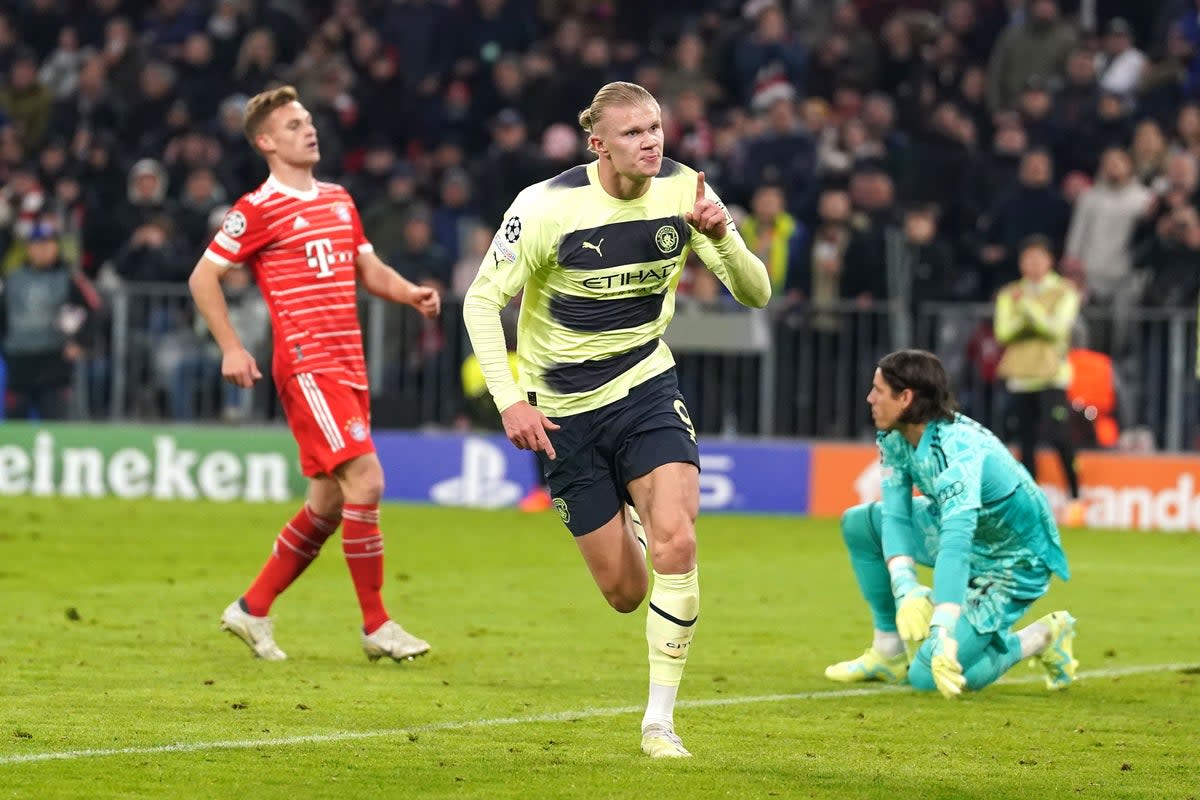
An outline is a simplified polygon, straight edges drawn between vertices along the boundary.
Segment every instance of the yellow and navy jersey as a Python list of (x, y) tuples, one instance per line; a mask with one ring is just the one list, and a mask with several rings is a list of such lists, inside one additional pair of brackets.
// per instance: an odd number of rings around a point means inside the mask
[[(709, 238), (693, 229), (684, 219), (695, 204), (697, 172), (665, 157), (660, 171), (642, 197), (625, 201), (609, 195), (600, 185), (597, 162), (578, 166), (522, 191), (507, 212), (468, 294), (500, 308), (524, 289), (518, 325), (517, 348), (521, 394), (551, 416), (573, 415), (603, 406), (625, 397), (632, 388), (674, 366), (674, 359), (662, 336), (674, 313), (676, 290), (689, 249), (694, 249), (707, 266), (728, 286), (730, 261)], [(721, 242), (721, 251), (735, 246), (751, 257), (726, 210), (727, 235)], [(707, 187), (706, 195), (724, 209), (715, 193)], [(510, 404), (497, 395), (497, 405)]]

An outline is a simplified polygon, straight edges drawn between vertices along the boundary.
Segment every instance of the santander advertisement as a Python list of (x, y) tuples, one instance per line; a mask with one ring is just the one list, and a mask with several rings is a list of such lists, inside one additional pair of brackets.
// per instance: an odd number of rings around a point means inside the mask
[[(1200, 458), (1176, 455), (1151, 456), (1088, 451), (1079, 455), (1078, 462), (1082, 498), (1086, 508), (1086, 524), (1090, 527), (1174, 531), (1200, 531)], [(810, 513), (815, 516), (836, 516), (852, 505), (879, 499), (880, 488), (878, 455), (875, 446), (866, 444), (812, 446)], [(1057, 458), (1053, 453), (1045, 452), (1038, 456), (1039, 481), (1056, 512), (1067, 500), (1066, 487)]]

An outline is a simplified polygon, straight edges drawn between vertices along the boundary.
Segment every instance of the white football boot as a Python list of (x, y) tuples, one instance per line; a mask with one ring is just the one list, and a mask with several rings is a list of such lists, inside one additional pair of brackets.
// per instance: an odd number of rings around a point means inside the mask
[(261, 617), (252, 615), (243, 610), (239, 600), (235, 600), (224, 611), (221, 618), (221, 628), (235, 635), (248, 645), (258, 658), (270, 661), (281, 661), (288, 657), (274, 641), (272, 620), (268, 617)]
[(396, 661), (409, 661), (428, 652), (431, 648), (429, 643), (410, 634), (393, 620), (389, 620), (371, 634), (363, 634), (362, 639), (363, 651), (372, 662), (387, 656)]
[(680, 738), (674, 731), (672, 727), (661, 723), (653, 723), (648, 725), (643, 729), (641, 743), (641, 751), (652, 758), (688, 758), (692, 755), (684, 746)]

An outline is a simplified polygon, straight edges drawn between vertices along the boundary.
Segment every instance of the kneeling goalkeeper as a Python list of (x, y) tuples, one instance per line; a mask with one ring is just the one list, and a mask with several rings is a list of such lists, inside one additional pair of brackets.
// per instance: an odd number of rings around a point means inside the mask
[[(987, 428), (955, 411), (945, 370), (933, 353), (901, 349), (879, 361), (868, 397), (882, 459), (882, 502), (856, 506), (843, 514), (842, 530), (857, 581), (874, 617), (874, 640), (861, 657), (829, 666), (825, 676), (839, 682), (871, 681), (908, 682), (917, 690), (937, 690), (949, 698), (990, 685), (1021, 659), (1036, 657), (1045, 671), (1048, 689), (1062, 689), (1074, 680), (1078, 664), (1072, 655), (1076, 620), (1066, 611), (1056, 611), (1014, 633), (1013, 626), (1048, 588), (1052, 574), (1066, 581), (1070, 571), (1047, 499), (1026, 470)], [(933, 590), (919, 584), (915, 570), (916, 563), (934, 567)], [(924, 496), (913, 498), (914, 484)]]

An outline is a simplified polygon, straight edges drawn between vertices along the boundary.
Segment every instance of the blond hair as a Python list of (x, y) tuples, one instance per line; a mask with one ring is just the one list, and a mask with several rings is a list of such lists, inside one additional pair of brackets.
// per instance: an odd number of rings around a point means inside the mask
[(298, 93), (293, 86), (285, 85), (256, 94), (248, 101), (244, 112), (243, 131), (252, 146), (258, 149), (255, 140), (268, 116), (276, 109), (298, 100)]
[[(579, 112), (578, 121), (583, 130), (591, 135), (607, 109), (618, 106), (643, 105), (658, 106), (657, 100), (647, 89), (635, 83), (620, 81), (615, 81), (605, 85), (595, 94), (591, 103), (588, 107)], [(596, 152), (590, 140), (587, 147), (591, 152)]]

